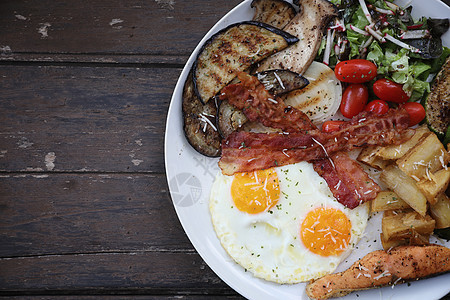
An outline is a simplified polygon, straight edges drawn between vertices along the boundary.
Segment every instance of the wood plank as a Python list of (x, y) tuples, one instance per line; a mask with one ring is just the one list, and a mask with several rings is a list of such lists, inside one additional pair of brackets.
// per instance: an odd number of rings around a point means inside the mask
[(12, 175), (0, 175), (0, 257), (14, 257), (61, 254), (69, 253), (76, 254), (100, 252), (105, 253), (134, 251), (195, 252), (180, 224), (169, 196), (165, 175), (129, 174), (10, 174)]
[(73, 54), (59, 53), (55, 54), (39, 53), (14, 53), (10, 52), (2, 53), (0, 52), (0, 65), (16, 65), (20, 64), (35, 65), (53, 65), (73, 63), (85, 63), (91, 65), (107, 66), (113, 64), (119, 65), (132, 64), (138, 68), (140, 64), (147, 68), (149, 65), (167, 67), (167, 65), (182, 68), (188, 60), (190, 53), (183, 55), (171, 56), (173, 55), (152, 55), (138, 54), (134, 55), (122, 54), (109, 55), (83, 54)]
[(0, 259), (0, 296), (13, 292), (20, 293), (44, 292), (49, 293), (91, 294), (110, 293), (171, 295), (176, 294), (226, 294), (237, 295), (223, 281), (219, 279), (197, 254), (157, 252), (139, 252), (128, 254), (118, 253), (104, 254), (59, 255), (10, 259)]
[[(77, 300), (81, 299), (86, 300), (94, 299), (113, 300), (117, 299), (124, 300), (135, 299), (158, 300), (204, 300), (214, 300), (237, 299), (246, 299), (231, 290), (221, 290), (214, 294), (210, 293), (206, 294), (195, 294), (191, 292), (183, 294), (179, 291), (177, 291), (176, 295), (141, 295), (137, 294), (131, 295), (128, 293), (119, 293), (119, 295), (109, 295), (107, 290), (102, 294), (99, 293), (95, 295), (89, 294), (82, 294), (78, 291), (77, 295), (65, 295), (61, 293), (54, 295), (50, 294), (50, 292), (46, 292), (36, 293), (32, 295), (27, 294), (26, 299), (38, 299), (42, 300), (44, 295), (46, 299), (71, 300)], [(4, 295), (8, 296), (8, 299), (23, 299), (23, 296), (12, 296), (18, 294), (13, 292), (0, 292), (0, 295)]]
[(5, 0), (0, 2), (0, 37), (3, 55), (10, 55), (28, 53), (45, 53), (49, 55), (55, 53), (84, 54), (107, 54), (180, 55), (189, 55), (207, 31), (224, 15), (235, 6), (242, 0), (215, 1), (205, 0), (191, 1), (174, 1), (168, 0), (146, 1), (135, 0), (127, 1), (116, 0), (78, 1), (68, 3), (46, 0), (37, 0), (23, 1)]
[(68, 171), (117, 172), (164, 172), (164, 162), (163, 149), (165, 125), (168, 106), (177, 80), (181, 70), (177, 68), (86, 67), (78, 66), (5, 66), (0, 66), (0, 111), (4, 112), (0, 116), (0, 172), (31, 171), (53, 171), (64, 172)]

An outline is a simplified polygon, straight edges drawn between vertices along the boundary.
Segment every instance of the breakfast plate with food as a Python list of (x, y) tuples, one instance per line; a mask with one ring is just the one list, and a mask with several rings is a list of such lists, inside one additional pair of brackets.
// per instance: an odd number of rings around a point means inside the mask
[(182, 226), (198, 253), (218, 276), (247, 299), (326, 299), (336, 297), (347, 299), (438, 299), (450, 292), (450, 204), (449, 193), (450, 171), (450, 103), (449, 86), (450, 58), (449, 7), (440, 1), (334, 0), (246, 0), (230, 11), (207, 33), (193, 52), (181, 74), (173, 94), (167, 118), (165, 142), (165, 165), (171, 197)]

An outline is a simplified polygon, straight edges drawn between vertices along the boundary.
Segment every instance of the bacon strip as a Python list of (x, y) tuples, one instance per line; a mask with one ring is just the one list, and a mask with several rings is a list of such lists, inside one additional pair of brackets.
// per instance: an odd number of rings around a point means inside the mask
[(325, 158), (334, 153), (341, 151), (348, 151), (368, 145), (382, 145), (397, 144), (405, 141), (412, 136), (413, 130), (408, 130), (409, 116), (404, 109), (392, 109), (382, 116), (366, 112), (361, 113), (346, 124), (338, 132), (324, 133), (316, 129), (306, 132), (299, 132), (287, 134), (269, 133), (233, 132), (222, 144), (222, 154), (219, 164), (223, 174), (232, 175), (237, 172), (246, 172), (305, 161), (310, 161)]
[(352, 209), (365, 202), (374, 200), (380, 190), (380, 188), (368, 175), (357, 162), (350, 158), (346, 153), (339, 152), (328, 158), (312, 161), (314, 169), (322, 178), (324, 178), (334, 196), (338, 201), (340, 203), (351, 209)]
[(219, 164), (223, 174), (228, 175), (232, 175), (238, 172), (247, 172), (277, 166), (292, 164), (303, 160), (307, 161), (318, 158), (326, 157), (325, 153), (318, 143), (313, 142), (313, 136), (309, 134), (295, 133), (289, 135), (276, 133), (269, 134), (263, 133), (239, 132), (233, 132), (222, 145), (222, 155)]
[(230, 104), (243, 111), (247, 118), (252, 121), (257, 121), (268, 127), (281, 129), (285, 132), (297, 132), (316, 128), (306, 114), (299, 110), (291, 106), (287, 106), (281, 98), (276, 98), (267, 91), (262, 83), (255, 77), (241, 71), (237, 76), (241, 82), (236, 84), (232, 84), (225, 87), (221, 90), (220, 100), (227, 100)]

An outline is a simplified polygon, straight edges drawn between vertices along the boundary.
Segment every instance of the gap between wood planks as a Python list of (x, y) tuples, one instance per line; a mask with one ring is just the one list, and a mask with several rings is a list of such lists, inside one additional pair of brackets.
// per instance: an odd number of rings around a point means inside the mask
[(32, 254), (28, 255), (12, 256), (4, 256), (0, 257), (0, 261), (5, 260), (19, 259), (32, 258), (60, 257), (67, 256), (77, 256), (100, 255), (120, 255), (124, 254), (131, 255), (151, 253), (180, 253), (187, 254), (198, 255), (197, 251), (193, 248), (177, 249), (164, 249), (157, 247), (149, 247), (148, 249), (134, 250), (124, 250), (116, 249), (118, 250), (97, 251), (75, 252), (57, 253), (59, 254), (52, 253)]
[(50, 64), (54, 63), (56, 64), (65, 63), (69, 64), (78, 63), (84, 66), (88, 66), (92, 64), (98, 64), (107, 67), (113, 67), (119, 64), (130, 65), (136, 66), (135, 65), (140, 64), (152, 66), (151, 65), (178, 68), (182, 68), (188, 60), (190, 53), (186, 53), (181, 55), (167, 55), (122, 53), (90, 53), (86, 54), (82, 53), (67, 53), (63, 54), (59, 53), (33, 52), (34, 53), (22, 52), (9, 52), (0, 55), (0, 64), (3, 65), (20, 64), (20, 63), (29, 65)]
[(0, 65), (17, 66), (56, 66), (79, 67), (94, 67), (117, 68), (158, 68), (179, 69), (184, 67), (184, 64), (174, 63), (143, 63), (139, 62), (135, 63), (125, 62), (85, 62), (63, 61), (4, 61), (0, 61)]

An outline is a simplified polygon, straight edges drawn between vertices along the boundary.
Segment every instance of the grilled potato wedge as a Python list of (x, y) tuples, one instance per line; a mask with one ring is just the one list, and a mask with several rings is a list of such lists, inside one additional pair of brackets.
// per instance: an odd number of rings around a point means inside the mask
[(386, 169), (381, 172), (380, 176), (380, 180), (384, 183), (400, 197), (406, 202), (417, 212), (421, 215), (425, 217), (427, 210), (427, 201), (426, 197), (422, 194), (420, 190), (417, 186), (416, 181), (407, 175), (403, 172), (395, 165), (389, 165)]
[(221, 138), (215, 124), (215, 116), (217, 112), (215, 101), (211, 101), (205, 105), (199, 100), (194, 91), (194, 87), (192, 79), (192, 73), (190, 73), (185, 83), (182, 99), (182, 111), (184, 124), (183, 127), (186, 138), (193, 148), (201, 154), (212, 157), (216, 157), (220, 155), (221, 149)]
[(267, 24), (251, 21), (233, 24), (223, 29), (207, 40), (200, 50), (196, 60), (193, 66), (193, 76), (194, 90), (198, 98), (202, 103), (206, 103), (236, 76), (237, 72), (243, 71), (247, 69), (253, 64), (281, 50), (298, 41), (296, 37)]
[(423, 180), (417, 183), (418, 187), (425, 196), (430, 204), (433, 205), (438, 201), (437, 196), (445, 192), (445, 191), (449, 185), (450, 179), (450, 168), (442, 169), (432, 174), (430, 174), (431, 180)]
[(381, 170), (385, 169), (391, 162), (389, 160), (385, 160), (377, 156), (378, 153), (382, 147), (380, 146), (370, 146), (363, 148), (363, 149), (360, 153), (357, 158), (358, 161), (376, 169)]
[(402, 157), (419, 142), (423, 138), (431, 133), (426, 125), (422, 125), (416, 129), (414, 134), (412, 138), (405, 142), (401, 144), (397, 145), (392, 145), (381, 147), (377, 153), (376, 156), (386, 160), (393, 160), (398, 159)]
[(380, 191), (377, 196), (371, 203), (371, 211), (374, 212), (390, 210), (406, 209), (410, 207), (407, 203), (396, 194), (394, 192), (390, 191)]
[(402, 212), (395, 214), (385, 214), (382, 219), (382, 232), (384, 241), (401, 240), (407, 239), (411, 238), (414, 234), (416, 232), (421, 235), (429, 236), (433, 231), (435, 227), (435, 221), (428, 214), (423, 217), (416, 212), (412, 211), (413, 212)]
[(281, 0), (253, 0), (250, 7), (255, 8), (255, 14), (253, 20), (271, 25), (282, 30), (296, 14), (295, 8), (289, 3), (285, 1)]
[(450, 158), (448, 153), (438, 138), (435, 133), (430, 133), (413, 148), (404, 155), (403, 157), (396, 161), (397, 165), (404, 173), (418, 181), (425, 179), (430, 179), (430, 173), (434, 173), (448, 164)]
[(447, 195), (443, 193), (437, 197), (437, 200), (435, 204), (430, 206), (430, 213), (433, 218), (436, 222), (436, 229), (450, 228), (450, 199)]

